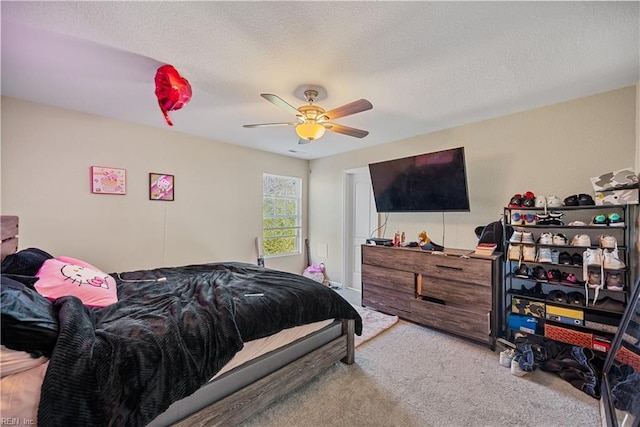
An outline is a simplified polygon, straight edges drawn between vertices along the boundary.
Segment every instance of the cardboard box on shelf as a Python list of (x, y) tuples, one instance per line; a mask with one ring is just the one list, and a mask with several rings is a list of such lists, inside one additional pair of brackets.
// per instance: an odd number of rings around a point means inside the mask
[(594, 199), (596, 205), (616, 205), (639, 204), (639, 191), (637, 187), (632, 189), (628, 189), (605, 191), (596, 191)]
[(596, 177), (590, 178), (595, 192), (599, 192), (616, 190), (634, 188), (638, 188), (638, 177), (632, 168), (626, 168), (621, 170), (609, 172)]

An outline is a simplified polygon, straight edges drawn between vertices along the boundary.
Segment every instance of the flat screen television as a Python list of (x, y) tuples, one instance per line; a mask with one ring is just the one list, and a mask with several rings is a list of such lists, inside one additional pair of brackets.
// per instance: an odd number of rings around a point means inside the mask
[(446, 150), (369, 164), (369, 168), (375, 200), (377, 212), (461, 212), (470, 211), (466, 173), (464, 147)]

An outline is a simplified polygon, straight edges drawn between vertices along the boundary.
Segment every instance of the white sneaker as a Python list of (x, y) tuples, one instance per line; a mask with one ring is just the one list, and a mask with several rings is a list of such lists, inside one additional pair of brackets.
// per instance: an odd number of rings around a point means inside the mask
[(546, 206), (546, 198), (542, 196), (539, 196), (535, 198), (535, 207), (540, 208), (545, 208)]
[(599, 238), (600, 247), (602, 248), (617, 249), (617, 241), (615, 237), (614, 236), (606, 235), (601, 235)]
[(538, 251), (537, 262), (542, 263), (552, 263), (553, 261), (551, 254), (551, 249), (549, 248), (539, 248)]
[(528, 262), (535, 262), (536, 254), (536, 250), (534, 245), (524, 245), (522, 249), (522, 253), (523, 261)]
[(547, 195), (546, 198), (547, 207), (560, 207), (562, 206), (562, 202), (557, 196), (553, 195)]
[(588, 249), (583, 252), (583, 266), (603, 266), (603, 253), (602, 249)]
[(552, 245), (553, 243), (553, 236), (551, 232), (543, 232), (540, 236), (538, 242), (538, 244), (545, 245)]
[(588, 225), (585, 222), (581, 221), (573, 221), (568, 224), (569, 226), (573, 226), (580, 227)]
[(586, 247), (591, 246), (591, 240), (589, 236), (585, 234), (581, 234), (573, 237), (571, 244), (573, 246), (577, 246)]
[(520, 231), (514, 231), (509, 241), (511, 243), (517, 244), (522, 243), (522, 232)]
[(532, 232), (528, 232), (524, 231), (523, 233), (522, 231), (522, 243), (524, 244), (528, 244), (535, 245), (535, 243)]
[(626, 268), (626, 266), (619, 258), (617, 248), (612, 250), (604, 250), (603, 253), (604, 257), (603, 268), (611, 270), (618, 270)]
[(568, 244), (566, 236), (560, 233), (553, 235), (553, 245), (562, 246), (564, 246)]

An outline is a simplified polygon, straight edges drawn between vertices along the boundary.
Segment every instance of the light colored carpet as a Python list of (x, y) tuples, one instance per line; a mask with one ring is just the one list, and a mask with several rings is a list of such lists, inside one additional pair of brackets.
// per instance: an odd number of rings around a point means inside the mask
[(363, 330), (361, 336), (355, 336), (355, 347), (357, 347), (366, 341), (367, 341), (383, 332), (398, 322), (398, 317), (385, 314), (363, 307), (355, 305), (354, 307), (360, 315), (363, 321)]
[(524, 377), (516, 377), (498, 363), (499, 354), (485, 347), (401, 320), (394, 326), (357, 349), (355, 364), (349, 365), (339, 363), (332, 366), (309, 383), (275, 403), (243, 424), (243, 427), (322, 427), (326, 426), (369, 427), (488, 426), (601, 426), (598, 401), (578, 390), (557, 376), (538, 370)]

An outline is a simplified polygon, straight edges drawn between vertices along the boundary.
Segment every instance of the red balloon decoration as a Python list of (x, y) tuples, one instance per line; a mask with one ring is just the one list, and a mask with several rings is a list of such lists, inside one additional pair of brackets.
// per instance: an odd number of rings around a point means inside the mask
[(185, 78), (181, 77), (177, 70), (172, 65), (164, 65), (158, 68), (155, 78), (156, 88), (155, 93), (158, 99), (159, 105), (164, 115), (166, 121), (169, 126), (174, 126), (169, 117), (168, 112), (178, 110), (188, 103), (192, 95), (192, 90), (190, 84)]

